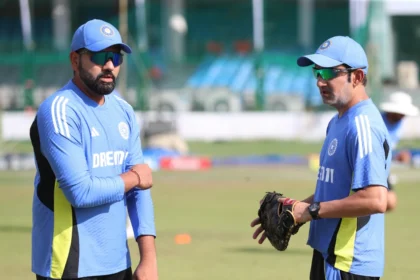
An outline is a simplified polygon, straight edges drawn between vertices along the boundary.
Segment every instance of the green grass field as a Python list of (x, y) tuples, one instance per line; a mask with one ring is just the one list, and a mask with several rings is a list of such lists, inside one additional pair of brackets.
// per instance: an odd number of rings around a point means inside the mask
[[(219, 156), (253, 154), (266, 154), (270, 153), (291, 154), (301, 154), (318, 153), (322, 145), (322, 142), (306, 142), (286, 141), (264, 140), (259, 141), (242, 141), (220, 142), (188, 142), (189, 146), (192, 153), (204, 155)], [(15, 141), (7, 141), (0, 143), (0, 153), (13, 151), (25, 153), (32, 152), (32, 148), (29, 141), (13, 142)], [(415, 148), (420, 149), (420, 139), (414, 140), (404, 140), (399, 143), (399, 148)]]
[[(256, 215), (259, 200), (266, 190), (277, 190), (295, 198), (303, 198), (312, 193), (317, 174), (306, 167), (269, 166), (263, 167), (220, 168), (198, 172), (155, 172), (153, 194), (156, 215), (158, 260), (160, 279), (164, 280), (257, 279), (308, 279), (311, 256), (311, 250), (306, 244), (308, 226), (303, 227), (298, 235), (294, 236), (286, 252), (278, 252), (267, 243), (260, 245), (252, 238), (253, 229), (248, 225)], [(34, 279), (31, 273), (31, 210), (33, 187), (33, 171), (0, 173), (0, 249), (0, 269), (3, 279), (13, 280)], [(417, 182), (420, 178), (420, 171), (413, 169), (400, 169), (394, 169), (400, 180), (396, 190), (399, 196), (399, 205), (396, 211), (386, 215), (386, 266), (384, 279), (417, 279), (420, 272), (418, 262), (420, 255), (420, 241), (418, 237), (418, 199), (420, 192)], [(217, 145), (193, 143), (191, 147), (194, 152), (205, 154), (226, 154), (282, 152), (287, 147), (286, 152), (312, 153), (317, 151), (318, 145), (297, 145), (292, 143), (276, 144), (217, 144)], [(188, 233), (193, 238), (190, 245), (177, 245), (174, 241), (175, 234)], [(129, 241), (134, 265), (138, 262), (139, 257), (135, 242)]]

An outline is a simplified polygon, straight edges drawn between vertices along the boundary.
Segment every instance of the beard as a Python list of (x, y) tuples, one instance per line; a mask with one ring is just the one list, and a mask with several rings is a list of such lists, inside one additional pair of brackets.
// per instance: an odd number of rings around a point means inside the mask
[[(83, 82), (89, 89), (90, 90), (95, 93), (102, 96), (110, 94), (115, 88), (116, 83), (115, 80), (115, 76), (109, 71), (100, 73), (96, 78), (91, 74), (83, 68), (81, 63), (79, 63), (79, 74), (80, 78)], [(100, 80), (103, 76), (108, 76), (112, 77), (113, 82), (104, 82)]]
[(319, 89), (324, 92), (324, 95), (321, 91), (321, 95), (324, 104), (331, 106), (337, 109), (345, 107), (350, 101), (352, 97), (348, 91), (336, 92), (331, 88), (327, 87), (323, 87), (322, 89)]

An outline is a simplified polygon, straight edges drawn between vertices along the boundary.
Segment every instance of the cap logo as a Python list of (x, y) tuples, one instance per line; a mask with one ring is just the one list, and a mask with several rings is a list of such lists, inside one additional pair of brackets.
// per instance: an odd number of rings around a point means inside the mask
[(108, 36), (113, 36), (114, 34), (114, 32), (111, 27), (105, 25), (103, 26), (102, 26), (100, 30), (103, 35)]
[(324, 50), (328, 48), (331, 44), (330, 40), (328, 40), (324, 42), (320, 47), (321, 50)]

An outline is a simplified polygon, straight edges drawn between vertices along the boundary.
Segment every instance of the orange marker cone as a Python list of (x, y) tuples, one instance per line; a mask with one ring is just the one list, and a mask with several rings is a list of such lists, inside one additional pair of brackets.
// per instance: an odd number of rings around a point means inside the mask
[(174, 239), (176, 244), (182, 245), (186, 244), (190, 244), (192, 239), (190, 235), (188, 234), (177, 234)]

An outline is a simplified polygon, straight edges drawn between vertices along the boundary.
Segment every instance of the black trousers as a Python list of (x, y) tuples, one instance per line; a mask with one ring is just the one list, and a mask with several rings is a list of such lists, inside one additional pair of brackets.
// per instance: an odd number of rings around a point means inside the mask
[[(60, 280), (132, 280), (132, 272), (131, 268), (129, 268), (125, 270), (114, 274), (108, 275), (98, 276), (79, 278), (64, 278)], [(36, 276), (36, 280), (53, 280), (50, 278), (44, 277), (37, 275)]]
[[(325, 274), (325, 268), (324, 259), (322, 255), (319, 251), (315, 250), (314, 249), (311, 268), (310, 275), (310, 280), (324, 280), (326, 279)], [(377, 277), (373, 277), (357, 275), (350, 273), (342, 271), (340, 271), (340, 274), (341, 280), (378, 280), (381, 278)]]

